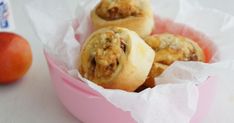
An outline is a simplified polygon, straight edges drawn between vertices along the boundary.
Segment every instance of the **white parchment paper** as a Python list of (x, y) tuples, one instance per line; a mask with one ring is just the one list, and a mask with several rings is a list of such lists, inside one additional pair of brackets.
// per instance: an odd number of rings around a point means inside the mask
[[(234, 17), (218, 11), (201, 7), (196, 1), (176, 0), (153, 0), (154, 12), (162, 17), (171, 18), (177, 22), (185, 24), (207, 35), (213, 42), (217, 46), (218, 50), (214, 52), (212, 63), (208, 64), (195, 62), (176, 62), (167, 69), (162, 75), (157, 78), (158, 85), (154, 88), (145, 90), (139, 93), (132, 93), (119, 90), (104, 89), (101, 87), (83, 78), (82, 79), (92, 88), (99, 92), (109, 101), (117, 107), (125, 111), (129, 111), (134, 119), (139, 123), (189, 123), (191, 118), (196, 110), (199, 93), (197, 87), (205, 81), (210, 76), (231, 77), (229, 73), (234, 73), (234, 55), (232, 55), (234, 44), (234, 34)], [(56, 63), (63, 69), (75, 77), (80, 77), (75, 68), (75, 64), (76, 59), (79, 54), (80, 47), (83, 42), (91, 32), (91, 27), (89, 14), (91, 9), (98, 3), (98, 0), (83, 0), (77, 1), (77, 8), (75, 14), (70, 7), (66, 5), (66, 1), (47, 0), (46, 4), (42, 1), (37, 0), (30, 3), (25, 7), (38, 35), (44, 45), (47, 52), (56, 59)]]

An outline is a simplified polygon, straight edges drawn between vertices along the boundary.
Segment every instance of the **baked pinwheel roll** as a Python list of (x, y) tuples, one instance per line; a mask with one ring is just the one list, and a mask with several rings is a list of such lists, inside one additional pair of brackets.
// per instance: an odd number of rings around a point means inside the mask
[(101, 0), (101, 1), (95, 8), (91, 13), (91, 18), (94, 28), (97, 29), (110, 26), (114, 26), (123, 27), (127, 28), (136, 32), (142, 37), (149, 35), (151, 33), (154, 26), (153, 10), (152, 9), (150, 0)]
[(132, 91), (136, 90), (139, 86), (143, 84), (147, 77), (148, 73), (149, 73), (154, 60), (155, 54), (151, 47), (148, 46), (136, 33), (125, 28), (113, 27), (109, 27), (98, 30), (92, 34), (85, 42), (81, 51), (80, 60), (80, 64), (79, 62), (78, 68), (82, 76), (105, 88), (114, 89), (120, 89), (128, 91)]
[(146, 81), (144, 85), (148, 87), (154, 87), (155, 85), (154, 78), (158, 76), (170, 65), (174, 62), (177, 61), (198, 61), (205, 62), (205, 57), (203, 51), (199, 46), (198, 44), (191, 40), (185, 37), (180, 36), (171, 34), (159, 34), (161, 35), (157, 35), (149, 36), (144, 39), (147, 44), (151, 47), (152, 47), (156, 54), (155, 57), (153, 65)]

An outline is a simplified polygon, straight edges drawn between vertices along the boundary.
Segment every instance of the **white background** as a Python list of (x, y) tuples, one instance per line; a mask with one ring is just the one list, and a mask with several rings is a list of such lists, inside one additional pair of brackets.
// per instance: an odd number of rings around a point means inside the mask
[[(32, 48), (33, 54), (33, 63), (29, 71), (24, 78), (20, 80), (15, 84), (7, 86), (0, 86), (0, 123), (78, 123), (80, 122), (76, 119), (62, 106), (57, 98), (49, 76), (47, 65), (45, 59), (43, 55), (42, 45), (40, 41), (37, 37), (29, 20), (24, 9), (24, 5), (31, 0), (10, 0), (11, 2), (15, 20), (16, 31), (15, 32), (25, 37), (30, 43)], [(199, 0), (203, 6), (211, 8), (219, 9), (227, 13), (234, 15), (234, 0)], [(225, 121), (225, 123), (231, 123), (234, 121), (234, 117), (229, 117), (228, 119), (221, 115), (225, 114), (220, 114), (220, 117), (215, 117), (211, 115), (207, 116), (203, 123), (213, 123), (216, 121), (219, 123), (219, 121)], [(68, 3), (72, 6), (76, 5), (76, 0), (69, 0)], [(226, 112), (229, 114), (234, 114), (234, 110), (233, 112)], [(215, 113), (219, 115), (219, 112)], [(234, 89), (234, 85), (229, 85), (233, 86)]]

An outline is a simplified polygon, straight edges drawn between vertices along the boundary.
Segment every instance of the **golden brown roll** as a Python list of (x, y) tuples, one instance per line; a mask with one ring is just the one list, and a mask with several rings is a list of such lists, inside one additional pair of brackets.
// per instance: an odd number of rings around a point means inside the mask
[(85, 42), (81, 51), (80, 60), (80, 64), (79, 62), (78, 68), (82, 76), (88, 79), (105, 88), (114, 89), (120, 89), (128, 91), (133, 91), (143, 84), (146, 79), (149, 72), (153, 63), (155, 54), (151, 47), (148, 46), (136, 33), (125, 28), (113, 27), (109, 27), (98, 30), (92, 34)]
[(91, 18), (93, 25), (95, 29), (99, 29), (104, 27), (113, 26), (123, 27), (127, 28), (136, 32), (142, 37), (149, 35), (151, 33), (154, 26), (154, 22), (153, 13), (150, 0), (101, 0), (101, 1), (95, 8), (91, 13)]
[(154, 78), (158, 76), (170, 65), (174, 62), (177, 61), (199, 61), (203, 62), (205, 61), (205, 57), (203, 51), (199, 46), (198, 44), (191, 40), (185, 37), (180, 36), (171, 34), (159, 34), (161, 35), (157, 35), (149, 36), (144, 39), (147, 44), (151, 47), (152, 47), (156, 54), (155, 57), (153, 65), (146, 81), (145, 84), (148, 87), (154, 87), (155, 85)]

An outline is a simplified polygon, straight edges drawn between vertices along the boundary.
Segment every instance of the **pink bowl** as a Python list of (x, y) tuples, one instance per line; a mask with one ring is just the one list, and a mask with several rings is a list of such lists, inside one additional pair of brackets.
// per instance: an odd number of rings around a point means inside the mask
[[(56, 91), (59, 98), (66, 108), (77, 118), (82, 121), (86, 123), (136, 123), (129, 113), (122, 110), (116, 107), (112, 104), (107, 101), (104, 97), (81, 81), (72, 77), (57, 66), (53, 59), (45, 52), (45, 56), (47, 60), (52, 80), (55, 86)], [(209, 78), (203, 85), (199, 86), (200, 95), (198, 105), (197, 111), (190, 123), (199, 123), (207, 113), (211, 104), (215, 86), (213, 78)]]

